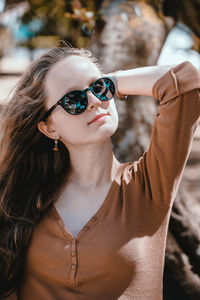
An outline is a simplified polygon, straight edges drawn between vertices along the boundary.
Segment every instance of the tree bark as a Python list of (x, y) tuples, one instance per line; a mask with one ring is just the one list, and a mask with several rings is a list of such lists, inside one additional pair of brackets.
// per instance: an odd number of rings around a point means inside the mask
[[(98, 23), (91, 40), (91, 45), (92, 51), (98, 59), (105, 73), (120, 69), (136, 68), (137, 67), (156, 64), (158, 58), (164, 42), (172, 24), (170, 25), (159, 18), (152, 7), (144, 3), (137, 1), (120, 1), (104, 1), (101, 10), (104, 20), (104, 27), (98, 30)], [(156, 104), (151, 97), (140, 97), (129, 96), (125, 104), (118, 101), (116, 103), (119, 115), (120, 122), (118, 131), (113, 137), (113, 142), (115, 146), (115, 152), (119, 160), (127, 161), (137, 159), (148, 145), (153, 119), (156, 113)]]
[[(91, 39), (91, 49), (98, 59), (105, 73), (120, 69), (127, 69), (156, 64), (167, 35), (174, 23), (168, 18), (160, 17), (151, 6), (139, 1), (121, 1), (117, 0), (113, 1), (105, 0), (102, 5), (101, 11), (103, 18), (101, 21), (101, 26), (97, 26)], [(168, 237), (167, 242), (164, 278), (164, 300), (187, 300), (200, 299), (200, 237), (199, 233), (200, 223), (200, 208), (199, 210), (200, 197), (196, 200), (185, 185), (187, 181), (187, 171), (191, 176), (190, 164), (197, 165), (197, 160), (200, 166), (200, 158), (197, 154), (195, 157), (194, 150), (186, 169), (177, 198), (174, 204), (171, 217)], [(116, 101), (120, 121), (118, 130), (112, 139), (114, 146), (114, 151), (117, 158), (121, 161), (132, 161), (138, 159), (147, 147), (150, 139), (150, 134), (154, 118), (157, 111), (156, 103), (151, 97), (133, 96), (129, 96), (126, 102)], [(194, 175), (199, 179), (200, 170)], [(197, 144), (200, 146), (200, 139)]]

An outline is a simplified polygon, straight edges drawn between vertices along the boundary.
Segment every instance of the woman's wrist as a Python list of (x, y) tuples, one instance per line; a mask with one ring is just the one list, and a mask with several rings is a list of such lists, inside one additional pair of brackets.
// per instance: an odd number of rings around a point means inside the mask
[(118, 76), (121, 71), (122, 70), (118, 70), (112, 73), (112, 78), (115, 84), (116, 88), (116, 94), (119, 99), (123, 101), (127, 99), (126, 98), (129, 96), (125, 95), (124, 95), (119, 92), (118, 83)]

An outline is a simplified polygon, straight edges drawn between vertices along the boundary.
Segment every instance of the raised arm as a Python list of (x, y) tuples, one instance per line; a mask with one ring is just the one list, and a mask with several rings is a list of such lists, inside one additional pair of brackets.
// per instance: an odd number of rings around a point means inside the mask
[(140, 160), (134, 164), (133, 173), (133, 177), (140, 182), (144, 188), (147, 196), (156, 203), (169, 205), (176, 195), (181, 177), (191, 146), (193, 135), (199, 121), (200, 113), (200, 96), (199, 92), (200, 84), (200, 75), (190, 62), (184, 62), (174, 67), (166, 66), (150, 67), (119, 72), (118, 77), (117, 84), (120, 94), (127, 94), (153, 95), (156, 99), (160, 100), (160, 104), (158, 108), (158, 113), (154, 121), (149, 147)]
[(117, 75), (116, 82), (117, 88), (119, 93), (123, 95), (136, 95), (153, 96), (152, 91), (153, 86), (156, 81), (160, 78), (168, 71), (174, 66), (170, 65), (165, 65), (163, 66), (150, 66), (146, 67), (138, 68), (122, 71), (118, 71), (116, 75)]

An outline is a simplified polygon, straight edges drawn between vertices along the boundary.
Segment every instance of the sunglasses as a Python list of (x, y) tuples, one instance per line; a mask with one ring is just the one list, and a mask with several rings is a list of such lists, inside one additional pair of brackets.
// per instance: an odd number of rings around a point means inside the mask
[(103, 77), (98, 79), (90, 85), (90, 87), (83, 90), (73, 90), (66, 94), (51, 107), (45, 114), (43, 118), (44, 121), (48, 118), (52, 111), (59, 105), (60, 105), (69, 113), (73, 115), (78, 115), (83, 113), (86, 109), (88, 104), (88, 100), (87, 93), (89, 91), (99, 99), (103, 101), (107, 101), (111, 100), (114, 96), (116, 91), (116, 88), (114, 82), (111, 78), (107, 77)]

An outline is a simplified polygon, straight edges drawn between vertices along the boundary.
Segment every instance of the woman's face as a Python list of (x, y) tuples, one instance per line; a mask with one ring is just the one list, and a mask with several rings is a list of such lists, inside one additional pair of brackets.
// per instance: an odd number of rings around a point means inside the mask
[[(106, 139), (113, 135), (118, 126), (118, 116), (114, 100), (106, 101), (101, 101), (89, 91), (87, 93), (88, 101), (88, 105), (85, 111), (79, 115), (72, 115), (66, 112), (59, 104), (51, 114), (47, 122), (46, 129), (42, 131), (51, 138), (54, 139), (60, 139), (66, 146), (70, 144), (75, 145), (93, 143)], [(65, 94), (73, 90), (82, 90), (88, 87), (94, 81), (102, 76), (96, 65), (86, 58), (77, 56), (70, 56), (55, 64), (48, 72), (45, 81), (45, 89), (47, 96), (47, 110), (53, 105)], [(97, 115), (103, 113), (108, 114), (104, 117), (95, 122), (90, 123), (94, 118)]]

